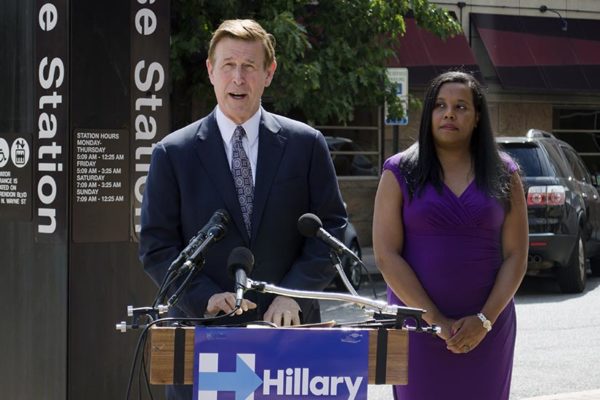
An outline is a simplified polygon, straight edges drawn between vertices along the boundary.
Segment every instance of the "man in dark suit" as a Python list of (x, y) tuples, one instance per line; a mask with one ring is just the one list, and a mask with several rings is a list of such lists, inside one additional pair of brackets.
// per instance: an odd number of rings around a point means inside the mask
[[(170, 264), (217, 209), (226, 209), (232, 217), (226, 235), (207, 250), (203, 267), (184, 292), (171, 315), (198, 317), (232, 312), (235, 303), (234, 282), (227, 272), (226, 263), (231, 250), (239, 246), (248, 247), (254, 255), (255, 263), (251, 278), (289, 288), (307, 290), (323, 290), (335, 274), (328, 257), (328, 248), (316, 239), (302, 237), (297, 229), (297, 220), (302, 214), (310, 212), (320, 217), (326, 230), (339, 237), (346, 223), (346, 215), (331, 159), (323, 135), (305, 124), (267, 112), (261, 106), (261, 97), (265, 88), (271, 83), (276, 67), (273, 39), (259, 24), (251, 20), (230, 20), (223, 22), (213, 35), (206, 64), (209, 76), (214, 88), (218, 105), (209, 115), (167, 136), (154, 147), (142, 207), (142, 227), (140, 237), (140, 255), (145, 269), (157, 284), (161, 283)], [(220, 320), (219, 324), (264, 320), (283, 326), (320, 321), (320, 312), (317, 301), (276, 296), (248, 291), (237, 316)]]

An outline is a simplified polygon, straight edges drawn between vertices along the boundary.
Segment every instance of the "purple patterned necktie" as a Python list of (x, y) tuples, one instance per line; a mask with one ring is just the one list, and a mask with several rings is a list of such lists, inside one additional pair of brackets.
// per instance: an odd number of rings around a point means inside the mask
[(253, 207), (253, 182), (251, 165), (248, 157), (242, 145), (242, 138), (247, 134), (242, 126), (237, 126), (234, 132), (232, 147), (232, 155), (231, 168), (244, 222), (249, 236), (251, 232), (251, 218)]

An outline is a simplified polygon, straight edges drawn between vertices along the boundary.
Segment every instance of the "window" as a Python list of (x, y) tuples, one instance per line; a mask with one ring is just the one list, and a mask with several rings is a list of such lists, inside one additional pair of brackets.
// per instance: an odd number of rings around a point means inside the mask
[(591, 182), (600, 182), (600, 106), (596, 107), (584, 108), (555, 108), (553, 112), (553, 133), (559, 138), (570, 144), (577, 152), (593, 176), (586, 181)]
[(322, 132), (327, 142), (338, 177), (378, 177), (381, 163), (380, 156), (380, 130), (381, 122), (377, 110), (364, 110), (355, 112), (355, 119), (350, 124), (338, 125), (334, 123), (330, 125), (321, 125), (314, 127)]
[(586, 176), (585, 169), (579, 162), (577, 155), (570, 148), (562, 147), (563, 152), (564, 152), (566, 157), (573, 172), (575, 179), (579, 181), (586, 181)]

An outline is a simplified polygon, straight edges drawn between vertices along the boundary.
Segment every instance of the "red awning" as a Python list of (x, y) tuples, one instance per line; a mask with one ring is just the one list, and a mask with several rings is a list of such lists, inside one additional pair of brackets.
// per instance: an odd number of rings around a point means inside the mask
[(404, 36), (400, 38), (396, 50), (396, 58), (389, 61), (387, 67), (409, 67), (409, 85), (427, 85), (432, 78), (445, 71), (460, 69), (472, 73), (481, 80), (480, 70), (464, 35), (460, 34), (444, 41), (432, 33), (418, 26), (413, 18), (405, 17), (406, 31)]
[(539, 17), (479, 14), (470, 14), (471, 21), (481, 39), (503, 87), (509, 89), (522, 89), (548, 92), (567, 91), (596, 92), (600, 91), (600, 21), (595, 20), (567, 19), (566, 24), (557, 17)]

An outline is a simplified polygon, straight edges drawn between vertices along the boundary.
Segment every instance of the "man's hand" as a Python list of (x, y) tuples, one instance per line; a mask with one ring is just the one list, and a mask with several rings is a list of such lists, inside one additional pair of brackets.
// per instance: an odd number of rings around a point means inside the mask
[[(224, 292), (222, 293), (218, 293), (211, 296), (207, 304), (206, 313), (210, 315), (216, 315), (220, 312), (227, 314), (233, 311), (235, 307), (235, 294), (230, 292)], [(256, 308), (256, 304), (254, 302), (244, 299), (243, 298), (240, 309), (236, 310), (236, 315), (240, 315), (244, 312)]]
[(281, 296), (277, 296), (273, 301), (264, 315), (264, 321), (271, 322), (279, 326), (283, 326), (300, 325), (300, 318), (299, 316), (300, 308), (297, 302), (292, 298)]

